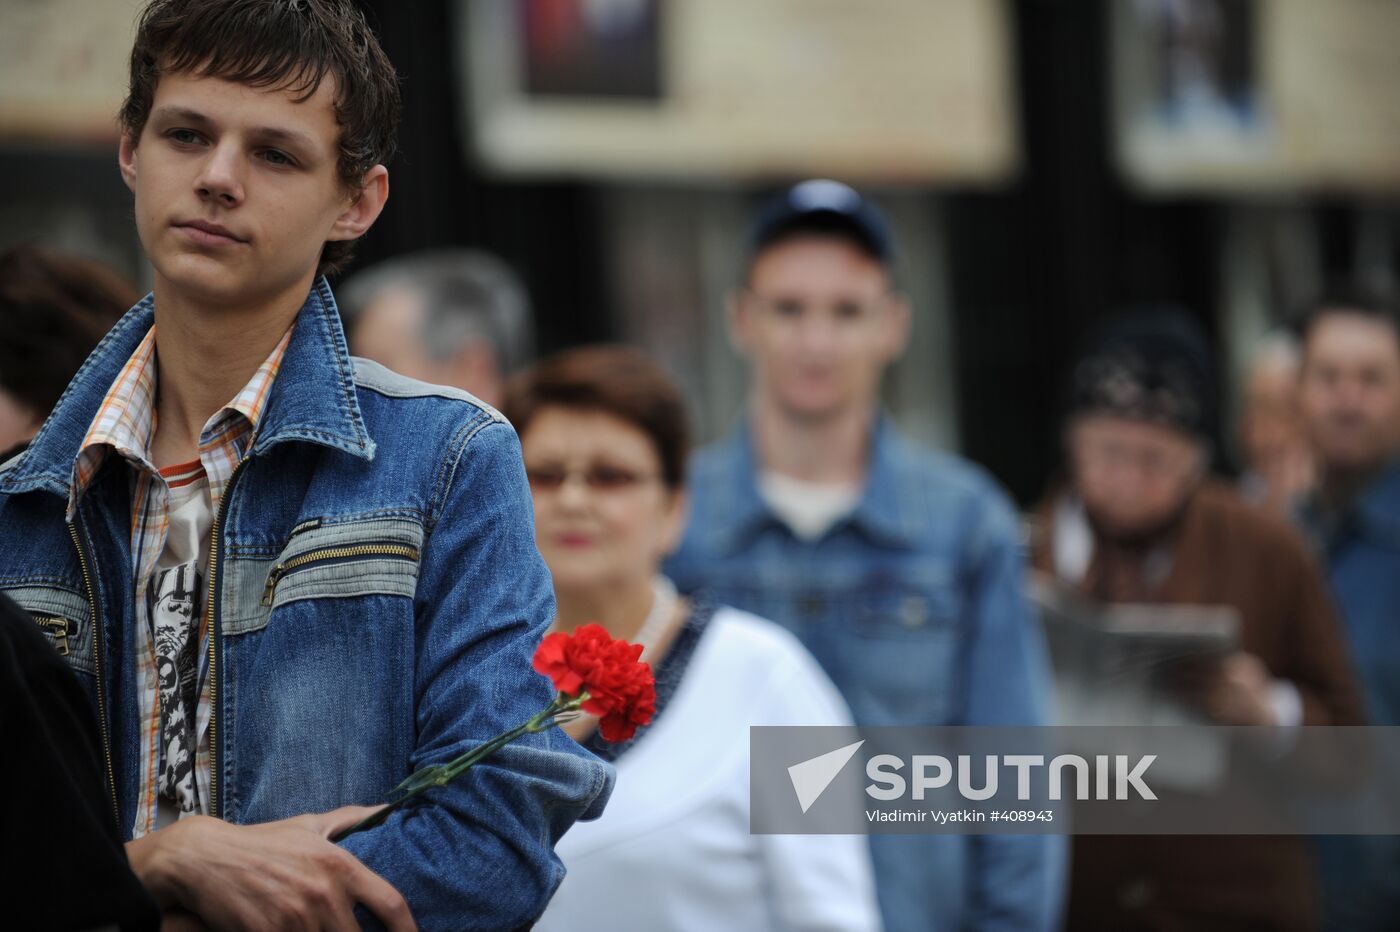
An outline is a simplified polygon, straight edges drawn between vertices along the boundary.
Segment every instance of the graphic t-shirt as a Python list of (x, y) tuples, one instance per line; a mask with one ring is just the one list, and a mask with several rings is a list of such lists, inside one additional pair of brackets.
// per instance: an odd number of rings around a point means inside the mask
[(213, 518), (207, 474), (199, 461), (159, 470), (169, 487), (169, 528), (164, 549), (158, 558), (145, 594), (155, 652), (158, 684), (160, 766), (157, 789), (157, 827), (165, 826), (185, 815), (202, 811), (208, 784), (207, 763), (201, 768), (199, 758), (207, 759), (208, 707), (198, 701), (207, 670), (206, 638), (201, 630), (210, 532)]

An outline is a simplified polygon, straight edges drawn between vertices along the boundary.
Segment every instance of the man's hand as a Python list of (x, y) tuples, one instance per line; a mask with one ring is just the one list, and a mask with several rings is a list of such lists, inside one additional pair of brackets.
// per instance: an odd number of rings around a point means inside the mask
[(1205, 678), (1200, 696), (1205, 710), (1216, 721), (1229, 725), (1270, 726), (1277, 724), (1275, 713), (1271, 700), (1271, 690), (1274, 680), (1260, 658), (1246, 652), (1238, 651), (1224, 658), (1210, 676)]
[(193, 913), (212, 929), (357, 930), (353, 907), (361, 903), (393, 932), (417, 929), (406, 903), (393, 887), (344, 850), (329, 842), (329, 837), (374, 812), (374, 807), (347, 806), (336, 810), (257, 825), (238, 826), (205, 816), (190, 817), (126, 845), (132, 867), (162, 907), (180, 907)]

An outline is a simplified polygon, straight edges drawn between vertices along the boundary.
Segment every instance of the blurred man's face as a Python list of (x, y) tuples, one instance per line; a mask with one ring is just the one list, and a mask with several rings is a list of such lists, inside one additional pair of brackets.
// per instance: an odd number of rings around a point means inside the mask
[(1359, 314), (1340, 313), (1327, 315), (1314, 325), (1305, 344), (1301, 384), (1301, 404), (1307, 432), (1325, 473), (1340, 477), (1364, 474), (1384, 465), (1400, 447), (1400, 343), (1394, 328)]
[(1291, 454), (1304, 443), (1299, 396), (1299, 368), (1296, 361), (1278, 357), (1266, 357), (1258, 362), (1250, 371), (1246, 386), (1242, 419), (1242, 441), (1249, 467), (1261, 472), (1267, 472), (1271, 463)]
[(886, 267), (851, 244), (837, 237), (815, 236), (785, 240), (763, 251), (752, 264), (747, 288), (735, 297), (730, 308), (733, 340), (754, 364), (756, 390), (791, 417), (819, 421), (876, 402), (882, 372), (903, 351), (908, 331), (908, 308), (903, 300), (890, 292)]
[(386, 288), (367, 305), (354, 324), (349, 340), (352, 353), (371, 359), (402, 375), (425, 382), (462, 388), (491, 405), (500, 403), (504, 376), (493, 348), (484, 340), (471, 340), (448, 355), (435, 355), (427, 351), (421, 335), (424, 321), (423, 297), (416, 291), (408, 288)]
[(1105, 415), (1088, 415), (1076, 419), (1069, 428), (1067, 442), (1075, 488), (1092, 522), (1106, 534), (1131, 540), (1162, 528), (1178, 515), (1205, 473), (1205, 449), (1200, 442), (1175, 428)]

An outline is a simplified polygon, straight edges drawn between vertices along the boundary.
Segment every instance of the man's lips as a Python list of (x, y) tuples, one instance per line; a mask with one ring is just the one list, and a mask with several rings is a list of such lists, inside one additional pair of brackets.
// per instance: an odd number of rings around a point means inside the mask
[(176, 222), (173, 226), (195, 242), (205, 245), (218, 246), (244, 244), (247, 240), (236, 235), (231, 231), (220, 225), (201, 220)]

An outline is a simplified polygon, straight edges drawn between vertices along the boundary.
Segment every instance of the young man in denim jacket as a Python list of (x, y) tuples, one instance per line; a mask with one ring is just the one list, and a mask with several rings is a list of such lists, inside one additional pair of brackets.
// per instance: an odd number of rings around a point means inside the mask
[[(1022, 595), (1023, 569), (1015, 512), (989, 476), (963, 460), (918, 449), (899, 435), (877, 404), (881, 375), (904, 349), (911, 312), (890, 282), (891, 236), (881, 214), (855, 191), (833, 181), (810, 181), (796, 186), (767, 207), (756, 222), (745, 283), (730, 302), (731, 336), (752, 364), (753, 385), (747, 416), (729, 438), (698, 454), (692, 466), (692, 524), (668, 571), (682, 590), (709, 589), (723, 602), (777, 621), (796, 633), (831, 675), (861, 725), (986, 725), (1043, 723), (1046, 713), (1048, 674), (1045, 650)], [(1063, 843), (1056, 837), (876, 835), (871, 839), (883, 920), (891, 932), (955, 929), (1046, 929), (1055, 927), (1062, 895)]]
[(552, 845), (576, 818), (598, 814), (611, 786), (611, 770), (555, 730), (513, 744), (464, 778), (337, 846), (326, 840), (384, 798), (412, 770), (447, 759), (530, 716), (550, 700), (548, 681), (530, 671), (530, 655), (554, 612), (548, 574), (533, 544), (530, 498), (513, 429), (495, 412), (462, 392), (414, 382), (348, 354), (325, 273), (336, 270), (384, 206), (398, 107), (396, 75), (351, 0), (157, 0), (146, 9), (135, 38), (119, 159), (156, 284), (96, 348), (26, 452), (0, 469), (0, 589), (34, 616), (78, 675), (98, 715), (107, 788), (102, 804), (124, 837), (132, 867), (163, 907), (218, 927), (353, 927), (371, 915), (392, 928), (509, 928), (528, 923), (541, 912), (564, 873)]

